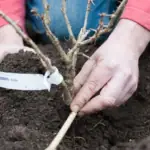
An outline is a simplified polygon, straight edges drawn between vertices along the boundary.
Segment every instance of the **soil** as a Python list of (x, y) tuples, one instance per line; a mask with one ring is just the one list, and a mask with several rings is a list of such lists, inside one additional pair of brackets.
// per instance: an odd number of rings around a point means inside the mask
[[(81, 118), (77, 118), (68, 132), (63, 141), (57, 150), (150, 150), (150, 138), (148, 137), (150, 134), (150, 52), (148, 47), (140, 61), (140, 81), (138, 90), (127, 103), (118, 108), (107, 110), (88, 116)], [(47, 91), (38, 91), (31, 92), (7, 90), (1, 88), (0, 91), (0, 150), (44, 150), (48, 145), (60, 128), (67, 117), (70, 111), (68, 107), (63, 104), (60, 87), (53, 87), (50, 93)], [(20, 52), (20, 53), (13, 55), (8, 55), (0, 65), (0, 70), (3, 71), (27, 73), (44, 73), (44, 69), (36, 55), (29, 53)], [(56, 52), (50, 44), (48, 45), (39, 45), (43, 52), (49, 56), (52, 60), (53, 64), (61, 68), (61, 72), (63, 72), (63, 64), (58, 63), (58, 58)], [(78, 66), (78, 71), (80, 69), (85, 60), (85, 59), (79, 57)]]

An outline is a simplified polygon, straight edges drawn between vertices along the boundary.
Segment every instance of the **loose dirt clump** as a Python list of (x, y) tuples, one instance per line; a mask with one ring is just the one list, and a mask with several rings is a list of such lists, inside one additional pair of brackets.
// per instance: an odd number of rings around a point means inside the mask
[[(89, 116), (77, 119), (72, 126), (59, 147), (59, 150), (129, 150), (133, 149), (138, 150), (146, 150), (150, 149), (150, 138), (145, 138), (150, 135), (150, 53), (148, 49), (143, 55), (140, 61), (140, 81), (138, 90), (128, 102), (121, 107), (105, 111)], [(64, 105), (62, 99), (61, 88), (53, 86), (51, 92), (45, 91), (17, 91), (2, 89), (0, 89), (0, 150), (44, 150), (53, 138), (60, 128), (67, 117), (70, 111), (68, 107)], [(13, 55), (8, 55), (0, 65), (0, 70), (3, 71), (13, 72), (30, 73), (43, 73), (45, 71), (36, 55), (29, 52), (27, 53), (20, 52), (20, 53)], [(59, 64), (57, 59), (56, 54), (51, 45), (45, 45), (47, 46), (40, 45), (40, 47), (44, 53), (48, 55), (52, 60), (53, 64), (61, 68), (60, 70), (63, 74), (63, 64)], [(78, 66), (79, 71), (85, 59), (79, 57)], [(142, 140), (143, 138), (147, 139)]]

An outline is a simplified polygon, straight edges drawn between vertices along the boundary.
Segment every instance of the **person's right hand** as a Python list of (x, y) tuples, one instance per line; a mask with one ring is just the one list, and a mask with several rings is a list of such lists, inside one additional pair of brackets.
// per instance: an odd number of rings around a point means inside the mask
[[(88, 114), (97, 112), (104, 109), (111, 107), (117, 107), (126, 102), (132, 95), (136, 89), (138, 84), (139, 70), (138, 66), (139, 62), (139, 58), (143, 52), (148, 43), (150, 39), (150, 35), (149, 31), (144, 28), (136, 23), (132, 21), (127, 20), (123, 19), (125, 20), (121, 20), (113, 32), (104, 44), (96, 50), (96, 51), (87, 62), (86, 62), (81, 70), (74, 80), (74, 88), (76, 93), (77, 93), (71, 105), (71, 110), (74, 112), (79, 112), (80, 115)], [(94, 96), (99, 90), (100, 92), (98, 95)]]
[(5, 25), (7, 26), (0, 27), (0, 63), (3, 60), (6, 55), (10, 54), (14, 54), (19, 52), (19, 50), (29, 51), (33, 51), (32, 49), (24, 46), (23, 41), (22, 39), (11, 25)]

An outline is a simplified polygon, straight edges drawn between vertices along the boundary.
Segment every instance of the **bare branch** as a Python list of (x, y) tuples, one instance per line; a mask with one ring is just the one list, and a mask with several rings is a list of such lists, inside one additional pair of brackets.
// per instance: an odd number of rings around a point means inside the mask
[(103, 30), (104, 26), (104, 18), (106, 15), (107, 14), (104, 13), (100, 14), (100, 18), (99, 25), (95, 33), (95, 42), (96, 40), (99, 36), (99, 33)]
[(48, 0), (43, 0), (44, 12), (44, 16), (45, 22), (46, 24), (50, 24), (50, 20), (49, 11), (50, 7), (47, 1)]
[[(79, 52), (80, 48), (80, 47), (95, 41), (102, 35), (111, 31), (116, 19), (119, 15), (121, 12), (127, 1), (128, 0), (123, 0), (119, 6), (116, 11), (113, 15), (101, 14), (101, 16), (100, 20), (99, 25), (94, 35), (88, 39), (86, 41), (85, 39), (86, 36), (82, 36), (85, 34), (86, 30), (86, 29), (88, 18), (89, 13), (91, 4), (92, 2), (93, 1), (89, 0), (88, 1), (86, 12), (85, 18), (84, 25), (80, 32), (76, 45), (68, 52), (68, 56), (72, 59), (72, 67), (75, 68), (76, 63), (77, 59), (78, 58), (76, 58)], [(106, 16), (110, 17), (111, 15), (111, 19), (107, 27), (104, 27), (104, 25), (103, 20), (105, 16)], [(84, 37), (84, 38), (80, 38), (83, 37)]]
[(117, 18), (117, 16), (118, 18), (120, 14), (123, 10), (127, 2), (127, 0), (122, 0), (122, 1), (115, 12), (111, 17), (111, 19), (108, 25), (108, 28), (112, 28), (113, 27), (115, 22)]
[[(43, 2), (44, 10), (44, 14), (41, 18), (43, 22), (46, 32), (47, 35), (50, 39), (52, 43), (55, 47), (57, 51), (60, 55), (62, 59), (66, 64), (66, 66), (70, 66), (71, 62), (71, 61), (65, 52), (60, 44), (59, 40), (57, 38), (52, 32), (49, 27), (50, 21), (49, 10), (49, 6), (47, 0), (42, 0)], [(65, 104), (69, 105), (70, 104), (72, 100), (72, 96), (70, 90), (69, 92), (68, 86), (64, 80), (62, 83), (63, 84), (61, 84), (64, 90), (65, 98), (64, 100)]]
[(92, 1), (90, 0), (88, 0), (88, 4), (87, 5), (85, 17), (84, 24), (84, 25), (82, 29), (84, 34), (86, 31), (88, 21), (88, 18), (91, 6)]
[(76, 73), (76, 69), (77, 57), (80, 49), (78, 47), (73, 54), (72, 59), (72, 70), (75, 78)]
[(60, 55), (63, 61), (67, 64), (69, 63), (69, 60), (65, 52), (61, 46), (59, 41), (51, 31), (52, 30), (50, 30), (48, 25), (44, 23), (44, 28), (45, 26), (47, 36), (49, 37), (52, 43), (55, 47), (57, 51)]
[(69, 59), (66, 54), (61, 45), (60, 44), (59, 40), (57, 38), (52, 32), (49, 27), (50, 19), (48, 11), (49, 13), (49, 6), (47, 2), (47, 0), (42, 0), (43, 2), (44, 9), (44, 13), (43, 17), (40, 18), (42, 19), (46, 32), (47, 36), (49, 37), (52, 43), (55, 47), (57, 51), (60, 55), (62, 59), (65, 63), (69, 63)]
[(77, 43), (76, 42), (76, 40), (73, 33), (72, 28), (70, 24), (70, 22), (67, 15), (66, 6), (66, 0), (62, 0), (62, 11), (65, 21), (68, 31), (70, 38), (73, 44)]
[[(86, 39), (84, 38), (86, 38), (90, 31), (89, 30), (87, 31), (83, 34), (80, 34), (80, 37), (77, 42), (74, 46), (68, 53), (69, 54), (67, 54), (70, 59), (72, 59), (74, 52), (80, 47), (80, 43)], [(81, 30), (81, 32), (82, 32), (82, 31)]]
[(80, 31), (80, 34), (79, 32), (77, 43), (81, 42), (84, 40), (82, 39), (83, 35), (85, 35), (87, 31), (86, 31), (88, 20), (88, 18), (91, 6), (91, 3), (93, 3), (93, 0), (88, 0), (86, 11), (85, 15), (84, 24)]
[(64, 124), (54, 139), (51, 143), (45, 150), (56, 150), (56, 148), (57, 148), (59, 144), (62, 140), (64, 137), (66, 133), (70, 127), (75, 118), (76, 118), (77, 114), (78, 113), (73, 112), (72, 111)]
[(87, 55), (81, 52), (79, 52), (78, 55), (80, 55), (88, 59), (89, 59), (91, 58)]
[(4, 13), (1, 11), (0, 12), (0, 16), (8, 22), (16, 31), (26, 42), (32, 46), (35, 51), (42, 62), (42, 63), (46, 69), (53, 72), (54, 71), (51, 64), (51, 60), (43, 54), (36, 44), (32, 41), (32, 39), (25, 34), (15, 22)]
[(87, 28), (88, 18), (91, 6), (91, 3), (93, 3), (93, 0), (88, 0), (86, 11), (85, 16), (84, 23), (83, 27), (80, 31), (77, 42), (76, 43), (73, 48), (69, 51), (67, 55), (68, 55), (71, 60), (72, 58), (72, 64), (73, 68), (75, 68), (77, 59), (76, 56), (77, 58), (78, 53), (80, 50), (80, 48), (79, 47), (81, 42), (84, 41), (87, 36), (89, 32), (86, 28)]
[(114, 24), (116, 20), (119, 16), (125, 6), (127, 2), (127, 0), (123, 0), (120, 4), (118, 8), (117, 9), (114, 14), (111, 15), (111, 19), (107, 27), (102, 30), (99, 30), (99, 32), (94, 34), (93, 36), (86, 40), (82, 42), (80, 42), (80, 46), (83, 46), (87, 44), (91, 43), (101, 36), (102, 35), (111, 31), (113, 26), (114, 26)]

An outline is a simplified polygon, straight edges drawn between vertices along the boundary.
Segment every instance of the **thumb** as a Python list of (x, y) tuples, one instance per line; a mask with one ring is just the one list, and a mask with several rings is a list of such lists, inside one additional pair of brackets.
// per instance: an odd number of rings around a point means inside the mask
[(24, 46), (22, 49), (24, 52), (31, 52), (35, 54), (36, 53), (34, 49), (29, 47)]
[(35, 52), (32, 48), (21, 45), (11, 44), (12, 45), (0, 44), (0, 50), (6, 51), (4, 52), (7, 54), (12, 54), (17, 53), (21, 50), (23, 50), (25, 53), (27, 51), (35, 53)]
[(0, 63), (1, 63), (3, 59), (4, 59), (6, 55), (10, 54), (14, 54), (20, 52), (18, 51), (23, 50), (25, 52), (30, 52), (35, 53), (34, 49), (32, 49), (32, 48), (21, 45), (12, 45), (0, 44)]
[(0, 64), (4, 58), (7, 54), (3, 51), (0, 49)]

